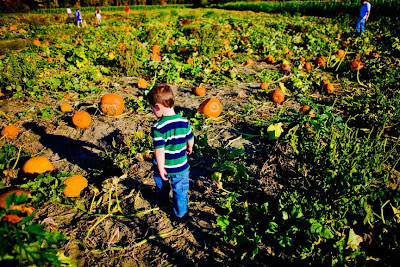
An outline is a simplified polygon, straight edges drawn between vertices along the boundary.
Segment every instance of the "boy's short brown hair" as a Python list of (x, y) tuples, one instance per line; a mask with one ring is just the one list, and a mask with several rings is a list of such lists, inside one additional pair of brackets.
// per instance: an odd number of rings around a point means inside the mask
[(147, 95), (147, 99), (149, 103), (151, 106), (155, 106), (157, 103), (169, 108), (173, 107), (174, 105), (174, 95), (172, 90), (168, 84), (157, 84), (151, 89)]

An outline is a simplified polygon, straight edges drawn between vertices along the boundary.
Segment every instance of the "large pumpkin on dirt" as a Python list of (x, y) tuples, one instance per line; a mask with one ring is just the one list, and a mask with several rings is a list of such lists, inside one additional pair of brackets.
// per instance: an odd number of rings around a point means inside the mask
[(75, 126), (81, 129), (85, 129), (86, 128), (90, 125), (91, 121), (91, 117), (89, 113), (85, 111), (78, 111), (77, 114), (76, 112), (72, 118), (72, 121)]
[(42, 174), (42, 173), (54, 171), (55, 169), (51, 162), (44, 156), (36, 156), (26, 161), (22, 168), (23, 172), (29, 174)]
[(275, 90), (271, 92), (271, 100), (275, 103), (279, 104), (283, 102), (285, 98), (285, 94), (284, 93), (281, 89), (278, 88), (276, 89)]
[(1, 135), (4, 136), (9, 139), (15, 139), (18, 135), (19, 131), (17, 127), (16, 126), (11, 124), (4, 127), (1, 132)]
[(116, 94), (110, 93), (108, 93), (102, 97), (100, 103), (100, 107), (101, 111), (107, 115), (112, 116), (117, 116), (122, 114), (124, 110), (125, 106), (124, 105), (124, 101), (122, 97)]
[(63, 192), (65, 196), (70, 197), (78, 197), (82, 191), (82, 190), (88, 186), (88, 184), (87, 179), (80, 175), (73, 175), (65, 180), (64, 183), (66, 186)]
[(141, 78), (139, 78), (137, 84), (138, 84), (138, 88), (145, 89), (146, 89), (149, 84), (145, 79)]
[(199, 111), (200, 113), (213, 118), (216, 118), (221, 114), (222, 110), (222, 106), (219, 100), (213, 97), (202, 102), (198, 109), (198, 113)]

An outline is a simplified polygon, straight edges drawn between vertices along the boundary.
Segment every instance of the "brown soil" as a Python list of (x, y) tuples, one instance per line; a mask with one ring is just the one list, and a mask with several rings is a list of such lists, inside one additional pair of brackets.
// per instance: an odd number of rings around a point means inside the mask
[[(38, 154), (48, 157), (55, 166), (58, 172), (72, 172), (86, 176), (89, 181), (89, 186), (77, 200), (88, 210), (96, 187), (98, 191), (92, 211), (99, 214), (107, 214), (108, 200), (108, 189), (117, 187), (122, 214), (134, 214), (141, 211), (154, 210), (139, 216), (121, 217), (99, 216), (55, 204), (49, 204), (39, 210), (35, 220), (46, 225), (47, 229), (57, 229), (69, 236), (69, 241), (60, 248), (79, 266), (231, 266), (248, 265), (236, 263), (234, 248), (223, 242), (216, 225), (216, 219), (219, 215), (215, 201), (219, 194), (218, 187), (210, 178), (211, 174), (209, 169), (213, 162), (207, 162), (195, 154), (191, 156), (190, 219), (184, 223), (176, 221), (170, 206), (158, 209), (153, 199), (154, 183), (152, 177), (150, 161), (142, 161), (132, 166), (127, 173), (115, 171), (110, 173), (111, 167), (109, 162), (105, 161), (101, 154), (118, 134), (129, 134), (141, 129), (148, 131), (157, 118), (151, 114), (138, 115), (133, 111), (116, 118), (104, 116), (96, 107), (102, 94), (88, 96), (84, 100), (74, 99), (70, 101), (76, 110), (85, 108), (92, 116), (92, 125), (86, 130), (75, 129), (71, 122), (71, 114), (61, 114), (48, 119), (37, 119), (37, 111), (49, 107), (58, 107), (61, 102), (51, 98), (43, 99), (37, 102), (22, 103), (18, 100), (7, 99), (1, 100), (0, 105), (2, 112), (1, 121), (3, 125), (20, 112), (26, 112), (25, 118), (16, 122), (21, 131), (19, 137), (11, 143), (18, 147), (23, 145), (23, 150), (33, 155)], [(260, 84), (237, 83), (217, 88), (206, 84), (207, 94), (203, 97), (196, 97), (192, 92), (194, 85), (172, 85), (176, 99), (176, 111), (181, 111), (185, 114), (196, 109), (203, 100), (212, 96), (218, 98), (223, 106), (223, 117), (209, 121), (207, 126), (199, 131), (194, 131), (196, 136), (207, 133), (210, 145), (218, 146), (247, 147), (258, 153), (268, 154), (263, 144), (251, 142), (242, 138), (235, 130), (239, 124), (246, 125), (247, 123), (234, 114), (244, 114), (257, 102), (255, 110), (246, 118), (250, 120), (257, 118), (268, 121), (279, 110), (287, 106), (299, 109), (299, 104), (289, 99), (281, 105), (275, 105), (270, 101), (258, 101), (249, 97), (259, 90)], [(268, 160), (260, 159), (254, 166), (263, 177), (270, 177), (259, 181), (265, 191), (272, 190), (278, 186), (270, 174), (274, 173), (275, 158), (267, 156)], [(132, 96), (141, 96), (142, 92), (137, 87), (135, 78), (125, 77), (117, 81), (121, 85), (114, 91), (123, 97)], [(265, 258), (252, 261), (253, 265), (266, 265)], [(252, 68), (262, 68), (264, 63), (260, 63)], [(142, 244), (137, 243), (150, 237), (148, 241)], [(278, 84), (271, 84), (270, 89), (276, 88)], [(115, 207), (115, 196), (111, 205)], [(255, 131), (248, 126), (248, 132)]]

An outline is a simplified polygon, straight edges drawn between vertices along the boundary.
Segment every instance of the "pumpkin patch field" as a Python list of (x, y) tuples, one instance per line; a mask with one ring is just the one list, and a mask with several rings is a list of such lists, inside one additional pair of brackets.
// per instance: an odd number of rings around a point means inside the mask
[[(333, 18), (205, 8), (158, 9), (133, 11), (127, 17), (124, 11), (102, 11), (102, 24), (95, 24), (94, 9), (82, 11), (85, 27), (79, 28), (62, 13), (40, 14), (4, 14), (0, 19), (0, 236), (0, 262), (20, 266), (214, 266), (341, 265), (395, 265), (400, 259), (400, 171), (399, 167), (400, 73), (400, 22), (394, 18), (372, 16), (363, 35), (355, 34), (353, 17), (342, 14)], [(171, 204), (157, 205), (154, 195), (155, 187), (152, 168), (154, 156), (150, 131), (157, 119), (146, 100), (148, 91), (157, 83), (169, 83), (175, 95), (175, 111), (189, 119), (195, 138), (194, 150), (190, 156), (189, 220), (180, 221), (175, 218)]]

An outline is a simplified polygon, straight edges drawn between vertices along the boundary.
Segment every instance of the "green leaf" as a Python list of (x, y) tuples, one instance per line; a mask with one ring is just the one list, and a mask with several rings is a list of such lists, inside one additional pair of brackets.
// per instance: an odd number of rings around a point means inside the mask
[(225, 215), (226, 216), (221, 216), (217, 218), (217, 224), (220, 228), (221, 226), (221, 231), (225, 232), (230, 223), (229, 224), (229, 219), (228, 219), (229, 217)]
[(334, 236), (330, 230), (329, 228), (328, 230), (328, 228), (324, 226), (321, 232), (320, 233), (321, 236), (327, 239), (332, 239)]
[(282, 124), (283, 123), (279, 123), (275, 124), (271, 124), (267, 129), (267, 131), (269, 135), (269, 139), (271, 140), (279, 138), (284, 130), (283, 131)]
[(362, 241), (363, 243), (363, 238), (355, 233), (353, 229), (351, 228), (349, 232), (349, 238), (348, 236), (347, 247), (345, 248), (352, 248), (353, 250), (357, 250), (359, 249), (359, 245)]

